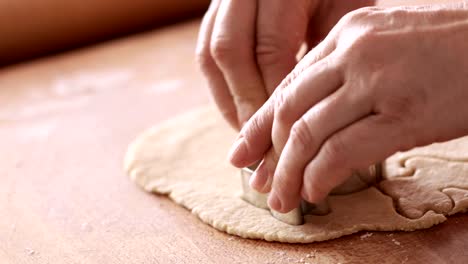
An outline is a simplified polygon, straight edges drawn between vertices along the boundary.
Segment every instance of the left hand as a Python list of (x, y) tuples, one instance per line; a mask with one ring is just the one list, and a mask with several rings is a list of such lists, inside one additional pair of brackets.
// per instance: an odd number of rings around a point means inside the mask
[(294, 67), (297, 63), (296, 57), (302, 45), (306, 42), (308, 48), (315, 46), (317, 42), (323, 38), (340, 18), (349, 11), (368, 5), (373, 5), (375, 0), (355, 0), (351, 1), (333, 0), (218, 0), (213, 0), (202, 22), (197, 47), (197, 61), (208, 82), (208, 86), (215, 102), (223, 116), (235, 129), (239, 130), (244, 124), (265, 102), (282, 80)]
[(384, 9), (374, 8), (365, 8), (354, 11), (343, 17), (323, 42), (310, 51), (242, 130), (230, 153), (231, 163), (238, 167), (244, 167), (264, 159), (253, 176), (252, 186), (262, 192), (270, 191), (269, 204), (271, 208), (280, 212), (288, 212), (298, 205), (301, 197), (312, 203), (322, 200), (331, 190), (349, 177), (352, 171), (379, 162), (395, 152), (434, 142), (447, 140), (468, 134), (468, 106), (468, 57), (465, 46), (468, 41), (467, 4), (459, 4), (451, 7), (403, 8)]

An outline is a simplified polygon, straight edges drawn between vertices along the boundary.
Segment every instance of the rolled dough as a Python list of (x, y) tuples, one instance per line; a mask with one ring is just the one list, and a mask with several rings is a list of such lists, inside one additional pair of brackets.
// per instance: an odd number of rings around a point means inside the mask
[[(451, 184), (445, 181), (457, 181), (458, 177), (444, 177), (452, 173), (452, 168), (444, 165), (451, 162), (459, 165), (453, 165), (460, 176), (468, 165), (458, 164), (468, 156), (460, 158), (456, 150), (433, 152), (429, 149), (411, 154), (400, 153), (388, 160), (384, 167), (388, 176), (377, 185), (358, 192), (345, 195), (333, 195), (328, 198), (332, 213), (322, 216), (306, 216), (305, 224), (300, 226), (291, 226), (277, 220), (266, 210), (255, 207), (241, 199), (241, 183), (239, 170), (229, 165), (226, 159), (227, 151), (236, 135), (217, 114), (214, 108), (208, 107), (185, 114), (145, 131), (130, 145), (125, 158), (125, 169), (131, 179), (146, 191), (167, 195), (177, 203), (189, 209), (203, 221), (219, 230), (246, 238), (295, 243), (306, 243), (336, 238), (363, 230), (393, 231), (398, 230), (410, 231), (430, 227), (446, 220), (445, 214), (462, 211), (468, 206), (468, 200), (463, 189), (468, 187), (463, 179), (463, 185)], [(421, 179), (426, 176), (431, 178), (438, 177), (447, 184), (433, 196), (434, 192), (429, 191), (441, 187), (440, 180), (429, 184), (424, 193), (427, 197), (419, 205), (417, 200), (420, 196), (419, 191), (428, 182)], [(415, 214), (397, 212), (393, 200), (399, 201), (409, 194), (415, 195), (409, 204), (408, 211), (419, 211)], [(440, 200), (439, 192), (458, 201), (451, 206), (430, 206), (431, 202)], [(431, 168), (442, 167), (445, 175), (437, 175)], [(405, 191), (395, 191), (396, 187)], [(403, 179), (411, 183), (406, 185)], [(379, 188), (385, 189), (385, 195)]]

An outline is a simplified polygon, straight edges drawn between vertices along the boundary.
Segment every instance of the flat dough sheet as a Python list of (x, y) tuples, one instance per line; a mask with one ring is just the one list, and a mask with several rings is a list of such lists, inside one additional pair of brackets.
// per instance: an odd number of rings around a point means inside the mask
[[(467, 140), (448, 146), (439, 144), (402, 153), (397, 153), (384, 164), (386, 178), (376, 186), (351, 194), (329, 196), (331, 213), (323, 216), (306, 216), (305, 225), (293, 226), (281, 222), (272, 217), (267, 210), (256, 208), (240, 198), (241, 186), (239, 170), (229, 165), (226, 158), (227, 152), (236, 135), (225, 123), (211, 106), (190, 112), (165, 122), (144, 132), (130, 145), (125, 158), (125, 169), (131, 179), (146, 191), (167, 195), (174, 201), (190, 210), (203, 221), (219, 230), (246, 238), (295, 243), (306, 243), (336, 238), (363, 230), (392, 231), (400, 230), (409, 231), (431, 227), (446, 220), (445, 215), (463, 211), (468, 205), (468, 201), (465, 196), (464, 188), (468, 189), (468, 178), (459, 176), (468, 175), (468, 169), (463, 161), (468, 159), (468, 154), (460, 157), (458, 148), (462, 145), (468, 149)], [(433, 206), (447, 197), (451, 204), (440, 209), (438, 205)], [(438, 175), (439, 170), (433, 168), (440, 168), (445, 175)], [(443, 178), (453, 172), (452, 177)], [(417, 199), (424, 197), (423, 202)]]

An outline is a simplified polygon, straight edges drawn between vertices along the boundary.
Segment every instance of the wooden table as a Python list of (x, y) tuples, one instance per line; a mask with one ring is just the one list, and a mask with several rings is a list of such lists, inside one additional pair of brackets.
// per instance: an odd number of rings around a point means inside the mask
[(407, 233), (361, 233), (326, 242), (303, 245), (284, 244), (244, 239), (219, 232), (199, 220), (187, 210), (177, 205), (165, 197), (144, 193), (127, 178), (122, 168), (122, 160), (128, 143), (142, 130), (182, 112), (209, 103), (209, 96), (201, 76), (196, 70), (193, 57), (194, 45), (199, 21), (195, 21), (42, 60), (0, 70), (0, 263), (292, 263), (296, 262), (325, 263), (466, 263), (468, 259), (468, 215), (452, 216), (448, 221), (429, 230)]

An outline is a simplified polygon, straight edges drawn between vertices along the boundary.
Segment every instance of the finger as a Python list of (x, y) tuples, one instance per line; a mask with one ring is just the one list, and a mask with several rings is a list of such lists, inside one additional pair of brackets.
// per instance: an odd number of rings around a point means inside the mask
[(271, 145), (271, 139), (270, 134), (273, 121), (273, 114), (274, 110), (272, 100), (273, 100), (273, 96), (268, 99), (268, 100), (242, 128), (235, 142), (231, 148), (228, 156), (231, 164), (239, 168), (250, 166), (250, 165), (263, 159), (263, 157), (270, 147)]
[(208, 82), (208, 86), (211, 92), (211, 94), (218, 108), (223, 116), (233, 128), (240, 129), (238, 121), (237, 114), (233, 99), (222, 73), (212, 58), (210, 51), (210, 42), (217, 11), (218, 11), (220, 0), (213, 0), (202, 21), (198, 38), (196, 51), (198, 63)]
[[(309, 52), (306, 56), (282, 82), (279, 87), (267, 101), (246, 124), (242, 129), (236, 141), (233, 145), (230, 151), (229, 157), (231, 164), (237, 167), (243, 167), (248, 166), (264, 158), (265, 153), (269, 150), (272, 144), (271, 136), (275, 109), (276, 105), (276, 101), (280, 100), (281, 93), (296, 82), (297, 77), (302, 76), (302, 72), (307, 71), (310, 66), (319, 61), (332, 52), (335, 48), (334, 41), (331, 37), (329, 41), (325, 41), (315, 49)], [(277, 152), (278, 157), (280, 152)]]
[(282, 206), (281, 210), (288, 211), (296, 207), (301, 198), (300, 192), (302, 185), (303, 176), (305, 167), (313, 158), (324, 141), (336, 132), (366, 116), (372, 111), (372, 101), (361, 94), (361, 92), (353, 87), (343, 87), (338, 90), (318, 103), (314, 106), (295, 122), (291, 129), (289, 137), (280, 157), (279, 162), (274, 175), (273, 189), (281, 202)]
[[(295, 120), (294, 118), (283, 126), (280, 124), (283, 120), (283, 116), (280, 115), (284, 113), (286, 121), (290, 115), (290, 117), (299, 116), (306, 111), (307, 107), (312, 105), (325, 96), (334, 90), (324, 91), (317, 93), (317, 98), (300, 97), (299, 101), (308, 106), (299, 107), (287, 105), (283, 106), (284, 100), (288, 93), (293, 93), (297, 86), (304, 81), (302, 77), (304, 76), (308, 76), (310, 71), (313, 76), (315, 71), (321, 71), (326, 72), (330, 70), (327, 76), (334, 82), (342, 81), (336, 64), (332, 66), (330, 57), (336, 47), (335, 42), (335, 35), (329, 35), (329, 37), (305, 55), (303, 59), (299, 62), (295, 68), (280, 85), (275, 99), (274, 114), (275, 119), (272, 126), (273, 134), (271, 132), (273, 144), (279, 156), (288, 138), (290, 128)], [(337, 87), (341, 86), (341, 84), (332, 85), (330, 87), (336, 86)], [(307, 92), (307, 86), (303, 86)], [(274, 123), (277, 123), (275, 131)], [(323, 82), (324, 78), (321, 79)], [(290, 111), (295, 111), (296, 113)]]
[(252, 176), (250, 186), (259, 192), (266, 193), (270, 192), (274, 174), (279, 157), (276, 154), (271, 147), (265, 156), (265, 159), (261, 163), (257, 169)]
[(267, 96), (260, 73), (257, 67), (254, 53), (255, 49), (255, 24), (257, 12), (257, 1), (247, 0), (237, 0), (235, 1), (222, 1), (218, 11), (211, 41), (211, 52), (216, 62), (223, 74), (226, 80), (236, 106), (239, 123), (242, 124), (248, 120), (263, 104), (266, 100)]
[(302, 44), (304, 43), (310, 14), (309, 7), (312, 1), (306, 0), (289, 1), (279, 0), (259, 0), (258, 5), (258, 9), (256, 51), (257, 62), (268, 94), (271, 95), (276, 87), (280, 84), (281, 80), (292, 70), (297, 63), (296, 56)]
[(338, 66), (330, 62), (330, 57), (320, 61), (310, 67), (286, 89), (284, 89), (276, 101), (272, 131), (272, 138), (273, 144), (280, 154), (288, 138), (292, 126), (306, 111), (325, 98), (337, 90), (343, 84), (343, 76)]
[(404, 124), (401, 119), (392, 118), (378, 114), (368, 116), (336, 133), (326, 141), (315, 158), (307, 165), (304, 174), (303, 186), (301, 191), (303, 198), (310, 202), (316, 202), (322, 199), (335, 187), (346, 180), (351, 174), (354, 169), (367, 167), (381, 161), (397, 151), (406, 149), (412, 147), (410, 137), (407, 136), (409, 131), (408, 126)]

